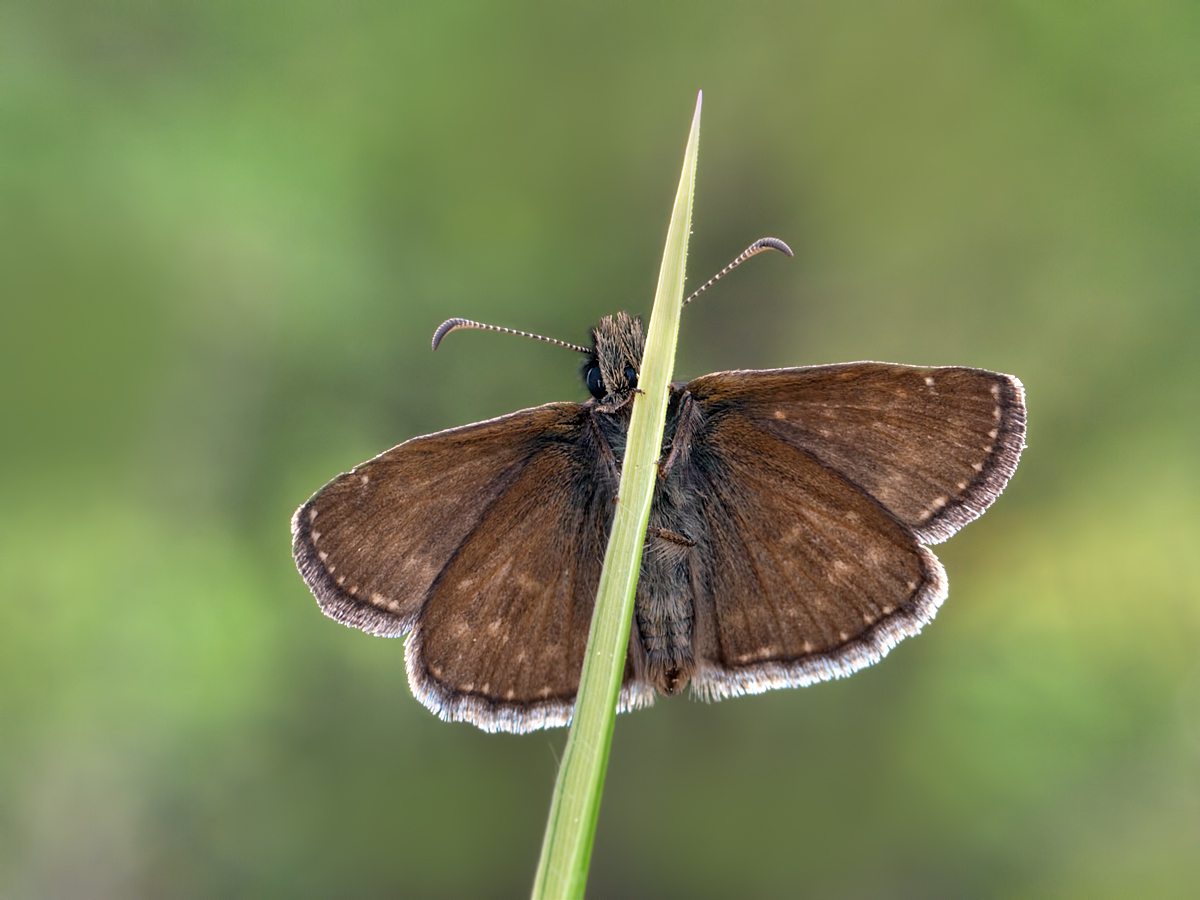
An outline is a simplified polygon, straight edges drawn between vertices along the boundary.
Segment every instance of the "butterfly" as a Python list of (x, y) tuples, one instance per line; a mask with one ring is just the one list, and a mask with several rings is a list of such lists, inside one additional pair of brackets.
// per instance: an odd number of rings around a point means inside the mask
[[(644, 550), (618, 708), (632, 710), (690, 687), (701, 699), (714, 700), (846, 676), (876, 661), (931, 620), (948, 593), (945, 570), (927, 545), (943, 541), (988, 509), (1015, 471), (1025, 440), (1024, 388), (1018, 378), (981, 369), (855, 362), (797, 368), (718, 372), (671, 386), (659, 469)], [(615, 501), (645, 338), (640, 320), (623, 312), (600, 320), (587, 347), (461, 319), (450, 319), (436, 331), (433, 345), (458, 328), (487, 328), (546, 340), (584, 353), (581, 375), (592, 399), (548, 404), (409, 440), (333, 479), (298, 509), (291, 522), (296, 566), (328, 617), (377, 636), (407, 636), (406, 669), (414, 696), (442, 719), (471, 722), (485, 730), (521, 732), (570, 723)], [(778, 239), (759, 240), (699, 290), (764, 248), (792, 252)]]

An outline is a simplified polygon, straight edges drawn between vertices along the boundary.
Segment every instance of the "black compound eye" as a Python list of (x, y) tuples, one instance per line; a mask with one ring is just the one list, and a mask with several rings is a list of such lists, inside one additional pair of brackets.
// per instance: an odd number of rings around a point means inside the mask
[(603, 399), (607, 392), (601, 376), (599, 365), (593, 365), (586, 371), (586, 385), (590, 393), (597, 399)]
[(632, 365), (627, 365), (624, 370), (624, 373), (626, 380), (630, 387), (637, 387), (637, 373)]

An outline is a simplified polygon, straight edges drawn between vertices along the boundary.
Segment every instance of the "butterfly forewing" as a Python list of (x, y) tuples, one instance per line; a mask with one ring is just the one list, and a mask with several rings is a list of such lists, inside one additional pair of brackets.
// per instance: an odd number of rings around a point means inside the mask
[(686, 387), (711, 412), (734, 408), (764, 431), (774, 434), (837, 472), (869, 494), (925, 542), (940, 542), (981, 514), (999, 494), (1014, 471), (1024, 444), (1025, 412), (1022, 384), (1014, 377), (983, 370), (956, 367), (926, 368), (863, 362), (837, 365), (764, 371), (719, 373), (696, 379)]
[(410, 440), (334, 479), (305, 503), (292, 518), (293, 552), (299, 569), (327, 616), (376, 635), (398, 636), (413, 628), (433, 585), (480, 520), (539, 452), (577, 434), (581, 406), (571, 403), (556, 403)]
[(697, 610), (713, 614), (714, 647), (697, 647), (703, 659), (695, 680), (697, 693), (712, 698), (802, 684), (850, 673), (877, 660), (903, 636), (914, 633), (932, 616), (945, 594), (945, 575), (933, 555), (920, 546), (913, 534), (863, 491), (832, 470), (735, 411), (711, 414), (707, 436), (694, 450), (695, 463), (707, 480), (705, 506), (711, 550)]

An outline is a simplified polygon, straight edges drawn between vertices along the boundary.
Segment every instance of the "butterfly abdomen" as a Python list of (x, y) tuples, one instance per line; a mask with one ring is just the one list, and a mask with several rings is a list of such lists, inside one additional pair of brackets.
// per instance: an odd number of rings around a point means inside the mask
[(694, 652), (695, 614), (692, 585), (697, 545), (705, 541), (704, 526), (698, 498), (685, 490), (676, 474), (659, 483), (651, 512), (635, 605), (635, 627), (645, 658), (646, 670), (643, 677), (660, 693), (669, 696), (679, 693), (691, 680), (696, 668)]

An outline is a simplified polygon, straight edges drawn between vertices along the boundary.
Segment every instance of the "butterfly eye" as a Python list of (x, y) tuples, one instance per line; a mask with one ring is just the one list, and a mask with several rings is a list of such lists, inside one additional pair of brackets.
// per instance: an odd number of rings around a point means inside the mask
[(597, 399), (603, 399), (607, 392), (601, 376), (599, 365), (593, 365), (587, 370), (586, 377), (586, 385), (590, 393)]
[(624, 370), (624, 374), (627, 382), (630, 387), (633, 388), (637, 386), (637, 373), (632, 365), (627, 365)]

